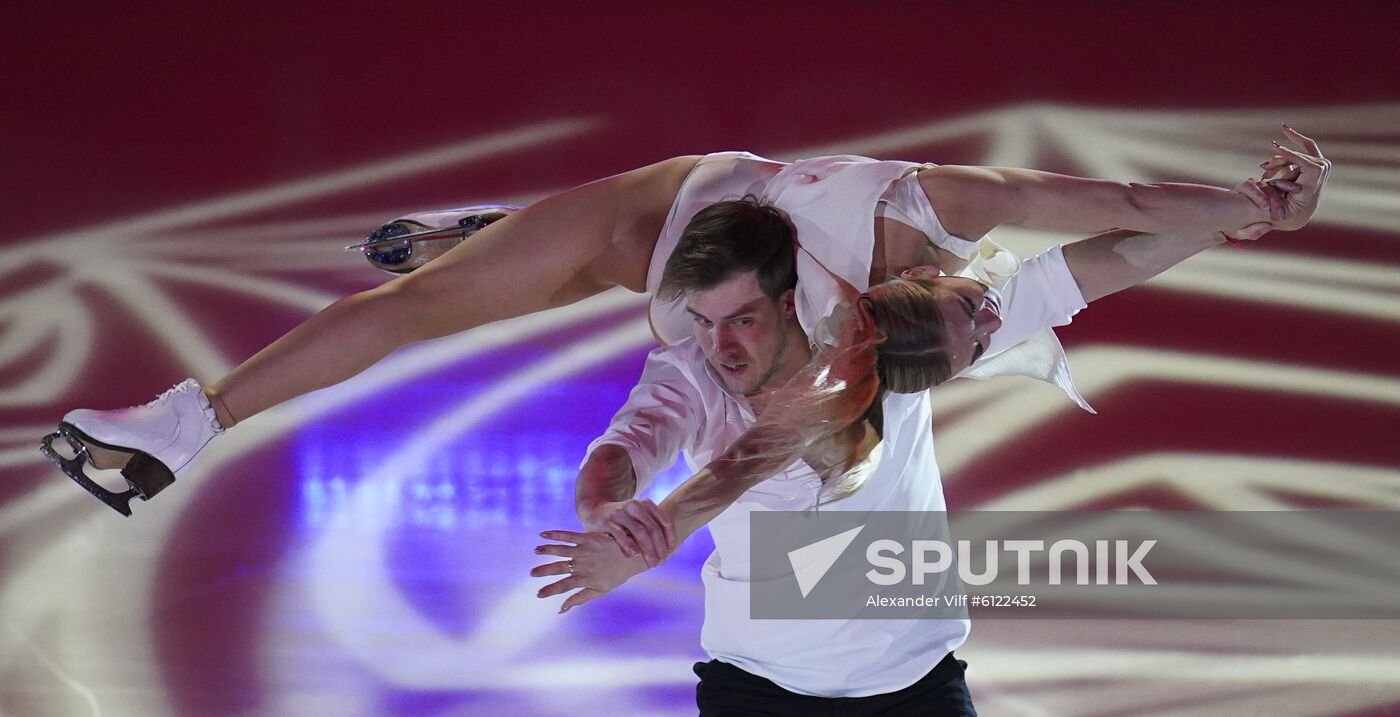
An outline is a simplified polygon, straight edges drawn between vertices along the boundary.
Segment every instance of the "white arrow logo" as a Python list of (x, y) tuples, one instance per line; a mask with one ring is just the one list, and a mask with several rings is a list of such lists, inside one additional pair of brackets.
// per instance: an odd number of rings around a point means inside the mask
[(788, 556), (798, 582), (802, 597), (806, 597), (844, 552), (864, 526), (862, 525), (789, 552)]

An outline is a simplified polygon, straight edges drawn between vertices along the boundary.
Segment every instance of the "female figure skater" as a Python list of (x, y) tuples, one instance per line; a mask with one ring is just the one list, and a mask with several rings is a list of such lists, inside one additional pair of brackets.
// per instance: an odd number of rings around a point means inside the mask
[[(1081, 178), (1023, 169), (931, 165), (829, 156), (786, 164), (740, 152), (678, 157), (580, 186), (498, 219), (422, 268), (375, 288), (336, 301), (207, 387), (188, 379), (144, 406), (108, 411), (72, 410), (44, 442), (43, 451), (71, 477), (108, 505), (128, 516), (133, 496), (147, 501), (183, 471), (210, 440), (240, 421), (294, 397), (347, 380), (403, 345), (578, 301), (614, 286), (654, 292), (668, 254), (692, 216), (705, 205), (752, 193), (787, 213), (805, 250), (799, 260), (798, 312), (809, 332), (840, 300), (828, 270), (861, 289), (916, 265), (954, 272), (976, 253), (978, 239), (1001, 223), (1085, 234), (1116, 228), (1158, 233), (1245, 232), (1298, 229), (1311, 217), (1327, 167), (1318, 170), (1316, 144), (1286, 126), (1283, 135), (1303, 151), (1280, 146), (1261, 166), (1276, 185), (1249, 180), (1232, 189), (1178, 183), (1136, 184)], [(659, 339), (668, 343), (688, 335), (688, 320), (678, 302), (652, 302), (652, 322)], [(81, 472), (88, 461), (98, 468), (120, 468), (131, 489), (119, 494), (102, 488)], [(77, 454), (69, 459), (52, 448), (63, 437)], [(429, 227), (443, 225), (441, 212), (426, 214)]]

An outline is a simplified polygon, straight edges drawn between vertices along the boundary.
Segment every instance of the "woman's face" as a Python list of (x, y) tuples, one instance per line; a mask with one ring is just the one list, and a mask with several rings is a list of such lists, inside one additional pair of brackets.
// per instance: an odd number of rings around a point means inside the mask
[(919, 283), (928, 288), (932, 300), (942, 320), (947, 341), (945, 349), (949, 359), (951, 375), (956, 375), (976, 361), (988, 347), (991, 334), (1001, 327), (1000, 298), (998, 292), (977, 281), (961, 277), (941, 276), (937, 267), (922, 266), (909, 269), (902, 273), (901, 278)]

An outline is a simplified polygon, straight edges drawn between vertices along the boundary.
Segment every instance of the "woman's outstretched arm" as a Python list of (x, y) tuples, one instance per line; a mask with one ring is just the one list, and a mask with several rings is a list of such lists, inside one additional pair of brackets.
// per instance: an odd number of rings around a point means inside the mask
[(1067, 232), (1096, 233), (1117, 229), (1166, 234), (1189, 234), (1239, 230), (1264, 222), (1279, 230), (1293, 230), (1305, 225), (1314, 211), (1330, 165), (1312, 140), (1284, 126), (1284, 136), (1301, 150), (1290, 150), (1275, 143), (1277, 154), (1260, 166), (1271, 172), (1284, 171), (1282, 180), (1299, 189), (1284, 203), (1276, 196), (1264, 206), (1240, 190), (1181, 183), (1132, 183), (1082, 178), (1024, 169), (946, 165), (920, 171), (919, 180), (947, 231), (967, 239), (977, 239), (1003, 223)]

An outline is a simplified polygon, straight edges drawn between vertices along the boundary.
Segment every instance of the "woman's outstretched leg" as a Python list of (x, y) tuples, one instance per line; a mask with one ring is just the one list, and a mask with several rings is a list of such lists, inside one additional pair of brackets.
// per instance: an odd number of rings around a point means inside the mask
[[(545, 199), (489, 225), (426, 266), (381, 286), (337, 301), (202, 390), (193, 381), (181, 384), (147, 406), (115, 411), (73, 410), (45, 444), (45, 453), (92, 493), (125, 514), (131, 496), (147, 499), (172, 481), (216, 433), (279, 403), (354, 376), (405, 344), (455, 333), (495, 321), (561, 306), (619, 285), (642, 291), (653, 248), (680, 186), (698, 157), (680, 157), (602, 180)], [(121, 467), (133, 490), (114, 497), (81, 475), (81, 460), (67, 459), (49, 446), (59, 436), (99, 468)]]

